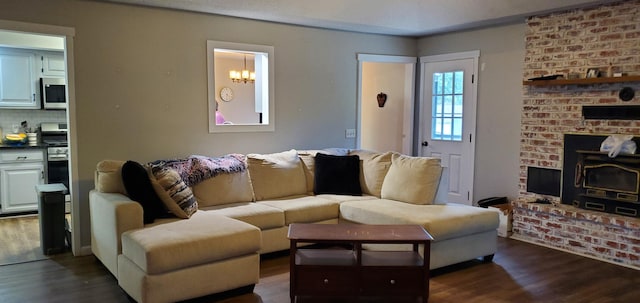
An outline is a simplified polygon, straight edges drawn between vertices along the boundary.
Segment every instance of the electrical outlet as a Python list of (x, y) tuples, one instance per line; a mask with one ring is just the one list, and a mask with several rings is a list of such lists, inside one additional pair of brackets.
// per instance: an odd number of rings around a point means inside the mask
[(346, 129), (345, 133), (345, 137), (348, 138), (355, 138), (356, 136), (356, 130), (354, 129)]

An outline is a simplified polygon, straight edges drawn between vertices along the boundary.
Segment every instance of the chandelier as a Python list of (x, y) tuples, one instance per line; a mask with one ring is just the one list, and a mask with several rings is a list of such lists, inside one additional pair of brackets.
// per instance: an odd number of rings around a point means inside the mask
[(246, 66), (246, 55), (244, 55), (244, 68), (240, 71), (232, 70), (228, 73), (231, 79), (234, 83), (248, 83), (246, 82), (254, 83), (255, 81), (255, 72), (253, 71), (249, 71)]

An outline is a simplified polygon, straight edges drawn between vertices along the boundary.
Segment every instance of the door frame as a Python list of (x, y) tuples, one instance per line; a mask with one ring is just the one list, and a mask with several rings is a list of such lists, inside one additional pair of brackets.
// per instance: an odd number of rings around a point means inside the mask
[[(428, 100), (425, 100), (425, 87), (426, 71), (425, 64), (432, 63), (468, 59), (473, 59), (473, 69), (471, 93), (469, 107), (464, 107), (465, 117), (470, 113), (469, 122), (473, 127), (469, 134), (463, 134), (463, 137), (467, 135), (470, 144), (468, 152), (471, 161), (472, 171), (470, 174), (465, 174), (469, 185), (467, 203), (472, 206), (474, 199), (475, 165), (475, 152), (477, 127), (476, 123), (477, 115), (478, 85), (479, 77), (478, 68), (479, 64), (480, 50), (475, 50), (471, 51), (435, 55), (425, 56), (419, 57), (420, 67), (420, 71), (418, 113), (418, 141), (415, 148), (418, 150), (418, 155), (423, 157), (423, 150), (420, 143), (425, 140), (424, 127), (425, 122), (430, 123), (431, 119), (428, 117), (424, 117), (424, 110)], [(428, 104), (431, 104), (430, 99)]]
[(64, 38), (65, 48), (64, 52), (66, 65), (66, 73), (68, 104), (67, 110), (68, 134), (68, 138), (70, 153), (70, 187), (69, 191), (71, 196), (72, 236), (72, 252), (74, 256), (85, 255), (91, 254), (90, 247), (81, 247), (82, 232), (80, 211), (79, 192), (78, 151), (76, 121), (76, 109), (74, 61), (74, 46), (75, 28), (70, 27), (14, 21), (4, 20), (0, 19), (0, 30), (10, 31), (34, 34), (56, 36)]
[(415, 105), (415, 86), (417, 63), (417, 57), (407, 56), (366, 54), (359, 53), (357, 55), (358, 66), (357, 77), (357, 100), (356, 109), (357, 113), (356, 122), (356, 148), (361, 149), (362, 127), (362, 87), (363, 65), (365, 62), (376, 63), (390, 63), (413, 64), (412, 75), (405, 78), (405, 80), (409, 86), (410, 92), (407, 93), (408, 99), (405, 99), (404, 110), (404, 116), (403, 131), (405, 134), (403, 141), (403, 150), (408, 149), (407, 154), (415, 154), (414, 141), (414, 127)]

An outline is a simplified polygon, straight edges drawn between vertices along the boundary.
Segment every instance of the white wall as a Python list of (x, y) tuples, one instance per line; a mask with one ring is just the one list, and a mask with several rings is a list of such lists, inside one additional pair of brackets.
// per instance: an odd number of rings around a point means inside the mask
[[(23, 0), (19, 1), (0, 1), (0, 19), (71, 27), (75, 29), (74, 49), (75, 69), (78, 159), (80, 202), (82, 245), (89, 245), (88, 191), (93, 188), (93, 174), (96, 164), (103, 159), (130, 159), (142, 162), (198, 154), (214, 156), (229, 153), (272, 152), (295, 148), (355, 147), (355, 140), (345, 138), (345, 128), (356, 128), (357, 53), (390, 54), (408, 56), (416, 56), (416, 39), (363, 34), (308, 28), (205, 14), (92, 1), (50, 0)], [(275, 132), (238, 134), (234, 133), (209, 134), (208, 130), (206, 40), (214, 40), (275, 46), (275, 110), (276, 128)]]
[(518, 195), (520, 127), (520, 113), (522, 101), (523, 60), (525, 44), (524, 39), (525, 26), (524, 22), (520, 24), (510, 25), (420, 38), (418, 42), (418, 51), (420, 56), (476, 50), (480, 50), (478, 90), (475, 173), (474, 190), (474, 201), (493, 196), (506, 196), (515, 199)]
[[(389, 63), (363, 62), (362, 71), (361, 129), (361, 148), (364, 149), (380, 151), (393, 151), (402, 152), (404, 115), (405, 100), (411, 96), (405, 96), (405, 72), (406, 64), (400, 63)], [(383, 107), (378, 107), (377, 95), (382, 92), (387, 94), (387, 101)]]

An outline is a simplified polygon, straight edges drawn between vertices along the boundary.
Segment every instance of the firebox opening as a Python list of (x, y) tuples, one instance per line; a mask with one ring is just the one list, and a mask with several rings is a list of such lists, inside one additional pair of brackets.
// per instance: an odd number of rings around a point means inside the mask
[(557, 197), (560, 197), (561, 189), (561, 170), (555, 169), (544, 168), (534, 167), (528, 167), (527, 172), (527, 190), (528, 192)]

